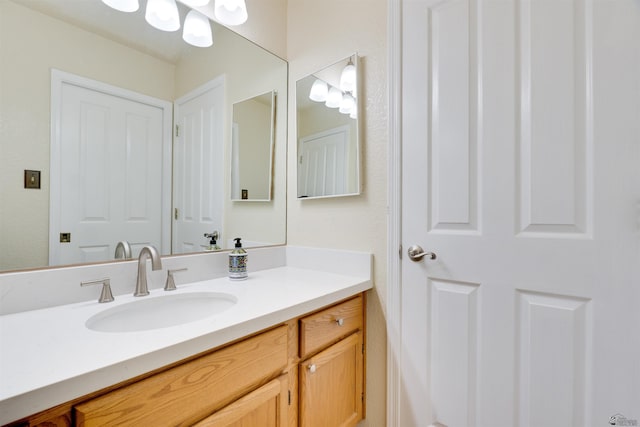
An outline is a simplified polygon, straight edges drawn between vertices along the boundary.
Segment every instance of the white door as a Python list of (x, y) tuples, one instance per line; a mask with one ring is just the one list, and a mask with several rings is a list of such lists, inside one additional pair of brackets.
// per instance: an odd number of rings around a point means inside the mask
[(177, 133), (174, 140), (174, 192), (173, 253), (184, 253), (201, 251), (203, 246), (209, 244), (209, 239), (204, 238), (204, 234), (219, 231), (219, 243), (223, 241), (224, 190), (225, 174), (224, 150), (223, 127), (225, 118), (224, 101), (224, 77), (219, 77), (177, 100), (174, 110)]
[[(620, 426), (640, 419), (640, 3), (636, 0), (405, 0), (402, 4), (402, 242), (403, 248), (399, 345), (398, 427), (425, 426), (437, 422), (450, 427), (471, 426), (607, 426), (616, 415)], [(435, 253), (437, 258), (412, 261), (406, 251), (413, 244)]]
[[(121, 240), (129, 241), (135, 253), (144, 245), (151, 244), (163, 251), (162, 245), (163, 229), (163, 157), (171, 145), (165, 145), (164, 120), (170, 120), (170, 104), (97, 82), (55, 71), (51, 80), (54, 90), (52, 114), (54, 127), (53, 131), (51, 165), (51, 208), (50, 265), (113, 260), (116, 243)], [(70, 239), (65, 243), (60, 235), (68, 233)]]
[(299, 144), (300, 148), (299, 167), (300, 171), (298, 187), (299, 197), (312, 197), (338, 195), (346, 193), (347, 172), (346, 167), (346, 160), (348, 156), (348, 149), (350, 138), (350, 126), (341, 126), (301, 138)]

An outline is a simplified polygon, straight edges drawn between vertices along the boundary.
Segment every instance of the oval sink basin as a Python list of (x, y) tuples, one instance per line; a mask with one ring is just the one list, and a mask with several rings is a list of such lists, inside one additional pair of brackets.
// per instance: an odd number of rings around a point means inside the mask
[(189, 293), (174, 294), (155, 297), (142, 297), (138, 300), (103, 310), (89, 318), (84, 325), (91, 330), (103, 332), (133, 332), (157, 329), (175, 326), (199, 320), (224, 312), (236, 304), (237, 298), (229, 294), (213, 292), (195, 292)]

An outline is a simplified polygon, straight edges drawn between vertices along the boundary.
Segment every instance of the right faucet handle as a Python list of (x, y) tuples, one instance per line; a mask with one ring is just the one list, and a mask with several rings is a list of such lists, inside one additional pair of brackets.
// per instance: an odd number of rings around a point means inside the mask
[(168, 270), (166, 283), (164, 289), (166, 291), (170, 291), (175, 290), (177, 289), (175, 284), (174, 273), (179, 272), (186, 271), (189, 269), (185, 268), (182, 268), (178, 269)]
[(80, 283), (81, 287), (99, 284), (103, 285), (102, 289), (101, 294), (98, 301), (100, 303), (104, 303), (114, 301), (114, 298), (110, 286), (110, 278), (104, 278), (104, 279), (82, 282)]

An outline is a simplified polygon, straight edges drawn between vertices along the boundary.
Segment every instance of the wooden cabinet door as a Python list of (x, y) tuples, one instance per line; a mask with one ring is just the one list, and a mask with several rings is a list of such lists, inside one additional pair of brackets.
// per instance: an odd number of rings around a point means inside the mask
[(300, 386), (300, 427), (341, 427), (354, 426), (362, 419), (363, 397), (363, 348), (362, 331), (349, 336), (300, 364), (299, 370)]
[(288, 375), (285, 374), (243, 397), (217, 412), (194, 425), (194, 427), (286, 427), (288, 422)]

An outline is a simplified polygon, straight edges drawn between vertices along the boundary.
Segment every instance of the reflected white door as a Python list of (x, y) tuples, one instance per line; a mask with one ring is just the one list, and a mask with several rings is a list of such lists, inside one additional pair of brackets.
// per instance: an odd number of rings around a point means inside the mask
[(300, 152), (299, 156), (298, 197), (312, 197), (338, 195), (346, 193), (347, 174), (346, 163), (350, 138), (350, 126), (341, 126), (301, 138), (299, 142)]
[[(402, 239), (403, 247), (401, 305), (399, 426), (425, 426), (437, 422), (450, 427), (473, 426), (606, 426), (613, 415), (640, 422), (640, 142), (640, 3), (636, 0), (404, 0), (403, 4), (402, 125), (403, 144)], [(412, 261), (406, 253), (411, 244), (436, 253), (437, 259)]]
[[(115, 247), (118, 241), (127, 239), (136, 254), (143, 245), (152, 244), (162, 251), (163, 156), (169, 146), (164, 147), (166, 137), (163, 132), (164, 117), (170, 120), (170, 103), (64, 73), (53, 73), (52, 83), (55, 89), (53, 112), (54, 135), (52, 139), (50, 265), (113, 260)], [(61, 233), (69, 233), (70, 242), (61, 242)]]
[(223, 126), (225, 117), (224, 102), (224, 77), (219, 77), (179, 99), (175, 103), (175, 122), (178, 127), (174, 142), (174, 188), (173, 253), (184, 253), (202, 251), (204, 245), (208, 245), (209, 239), (204, 238), (205, 233), (219, 232), (220, 242), (223, 238), (224, 193), (225, 171), (224, 155)]

